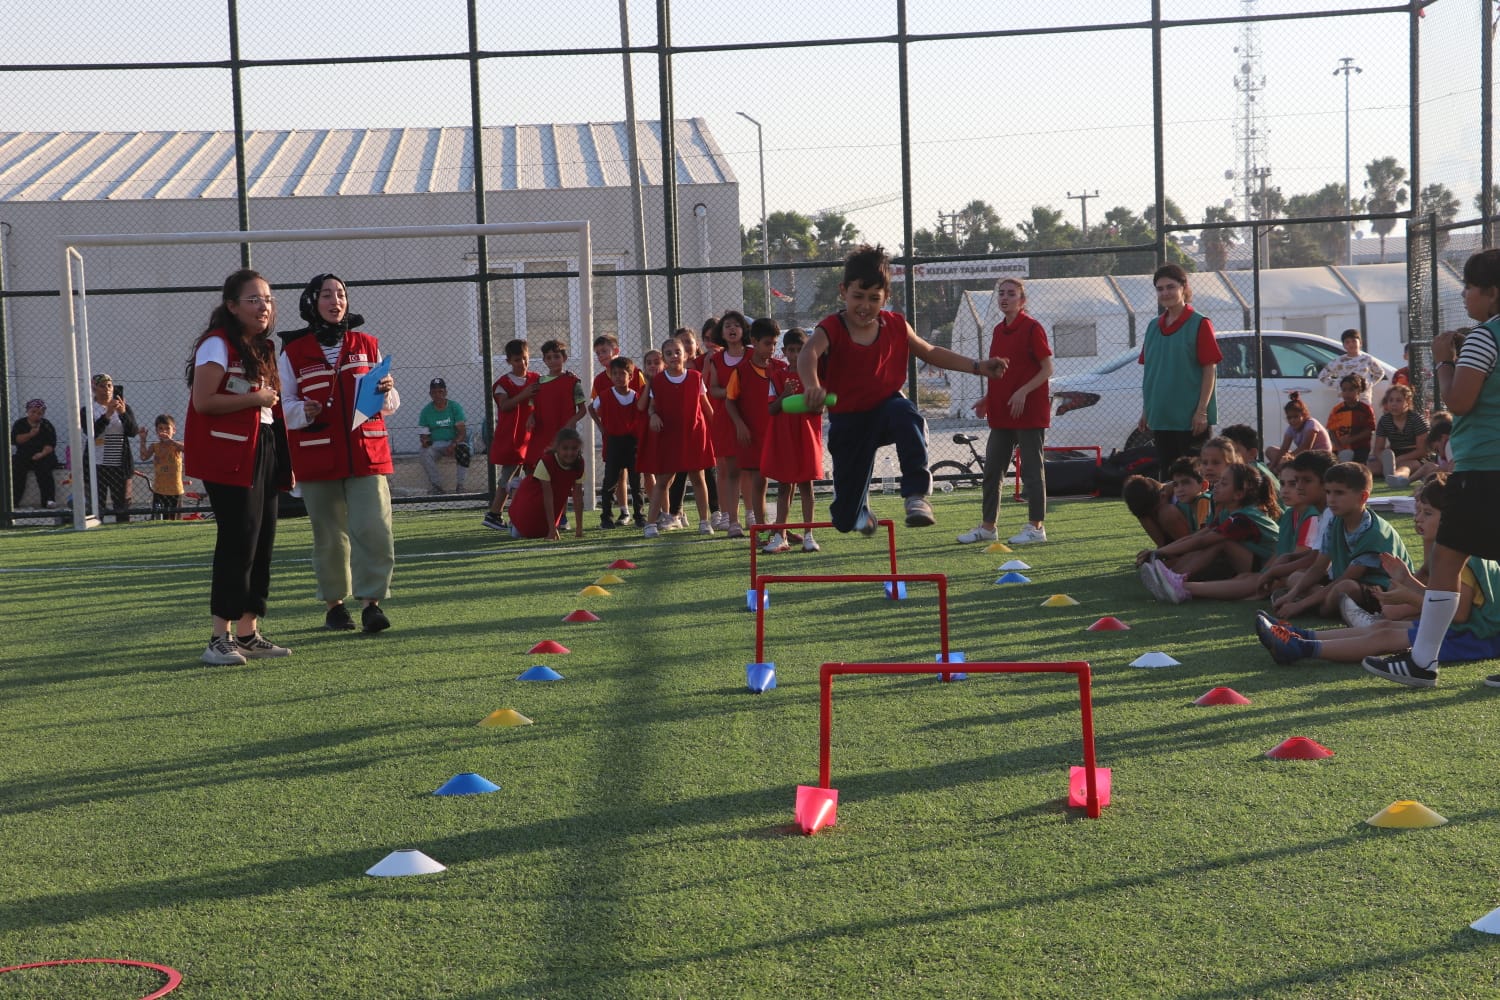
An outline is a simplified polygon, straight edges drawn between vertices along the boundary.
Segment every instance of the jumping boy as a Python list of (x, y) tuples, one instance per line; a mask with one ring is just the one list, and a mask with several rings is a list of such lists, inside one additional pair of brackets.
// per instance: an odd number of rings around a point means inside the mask
[(1386, 521), (1365, 507), (1373, 481), (1369, 470), (1362, 462), (1337, 462), (1323, 476), (1327, 512), (1319, 555), (1295, 580), (1288, 592), (1272, 605), (1275, 616), (1285, 619), (1312, 613), (1331, 618), (1339, 617), (1339, 596), (1345, 593), (1359, 593), (1355, 601), (1368, 610), (1377, 606), (1370, 588), (1388, 585), (1390, 577), (1379, 561), (1381, 552), (1394, 555), (1412, 568), (1409, 556), (1398, 532)]
[(902, 391), (912, 355), (937, 368), (995, 378), (1006, 369), (1004, 358), (971, 359), (923, 340), (901, 314), (885, 310), (891, 283), (889, 258), (882, 247), (865, 244), (848, 254), (839, 293), (845, 308), (821, 321), (797, 363), (809, 410), (817, 411), (831, 392), (838, 397), (829, 419), (828, 448), (833, 460), (834, 497), (830, 509), (835, 529), (872, 535), (878, 527), (866, 498), (878, 448), (894, 443), (902, 473), (900, 488), (908, 527), (929, 526), (935, 522), (927, 496), (931, 491), (925, 419)]

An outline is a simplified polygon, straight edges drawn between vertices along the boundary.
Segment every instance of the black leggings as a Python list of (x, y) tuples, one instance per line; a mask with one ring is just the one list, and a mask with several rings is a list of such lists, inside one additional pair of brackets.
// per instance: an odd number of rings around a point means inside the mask
[[(670, 487), (668, 511), (673, 514), (681, 514), (683, 510), (683, 503), (689, 479), (687, 473), (677, 473)], [(717, 477), (714, 469), (711, 465), (706, 471), (706, 481), (708, 497), (709, 509), (715, 512), (719, 511), (719, 504), (717, 492)]]
[(233, 622), (250, 613), (258, 617), (266, 615), (270, 576), (270, 567), (277, 522), (278, 493), (275, 487), (275, 443), (269, 425), (263, 425), (258, 436), (251, 486), (247, 487), (204, 481), (216, 521), (217, 533), (213, 562), (210, 603), (212, 615)]

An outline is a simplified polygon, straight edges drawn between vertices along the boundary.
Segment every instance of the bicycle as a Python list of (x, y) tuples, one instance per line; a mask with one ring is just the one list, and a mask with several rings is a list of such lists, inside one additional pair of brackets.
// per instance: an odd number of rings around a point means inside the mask
[(951, 460), (945, 460), (934, 463), (928, 468), (939, 488), (946, 492), (950, 492), (955, 488), (977, 488), (982, 485), (985, 469), (984, 457), (974, 445), (980, 439), (978, 435), (959, 432), (952, 435), (952, 441), (956, 444), (966, 444), (972, 457), (968, 463)]

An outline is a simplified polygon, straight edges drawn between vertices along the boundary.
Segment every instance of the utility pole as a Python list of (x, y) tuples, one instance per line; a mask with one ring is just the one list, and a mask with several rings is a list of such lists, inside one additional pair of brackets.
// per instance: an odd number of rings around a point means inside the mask
[(1079, 195), (1073, 195), (1069, 191), (1066, 198), (1080, 200), (1081, 204), (1082, 220), (1082, 232), (1085, 240), (1087, 240), (1088, 231), (1087, 218), (1087, 200), (1099, 197), (1099, 190), (1090, 193), (1085, 190)]
[[(1344, 78), (1345, 156), (1345, 215), (1352, 215), (1350, 131), (1350, 75), (1356, 73), (1362, 73), (1362, 69), (1354, 65), (1354, 57), (1342, 57), (1340, 61), (1341, 65), (1332, 72), (1336, 76), (1342, 74)], [(1346, 231), (1346, 266), (1352, 265), (1352, 223), (1345, 221)]]

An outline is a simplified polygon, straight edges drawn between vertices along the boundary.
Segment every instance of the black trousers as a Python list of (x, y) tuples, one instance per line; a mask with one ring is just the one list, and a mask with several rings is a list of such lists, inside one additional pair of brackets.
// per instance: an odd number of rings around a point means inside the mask
[(276, 531), (278, 494), (275, 484), (275, 444), (269, 426), (263, 425), (258, 436), (252, 484), (247, 487), (204, 481), (216, 522), (217, 534), (213, 560), (210, 602), (212, 615), (233, 622), (247, 614), (266, 615), (270, 578), (270, 567)]
[[(602, 516), (610, 517), (614, 505), (616, 488), (622, 471), (628, 470), (627, 484), (630, 504), (635, 516), (640, 519), (642, 512), (642, 499), (640, 477), (636, 467), (637, 438), (633, 435), (619, 435), (606, 437), (604, 449), (604, 468), (599, 500)], [(622, 517), (626, 512), (622, 506)]]
[[(677, 473), (669, 489), (669, 499), (668, 512), (675, 514), (681, 514), (689, 478), (685, 473)], [(720, 509), (717, 491), (717, 478), (714, 467), (710, 466), (706, 471), (705, 476), (710, 510), (716, 512)]]
[(40, 463), (18, 456), (12, 456), (13, 507), (19, 507), (26, 485), (27, 473), (34, 473), (37, 480), (40, 504), (45, 505), (55, 500), (55, 479), (53, 473), (56, 463), (50, 460)]
[(125, 523), (129, 521), (130, 492), (129, 483), (132, 473), (123, 466), (95, 466), (95, 479), (97, 491), (98, 514), (102, 521), (107, 511), (113, 511), (118, 522)]

